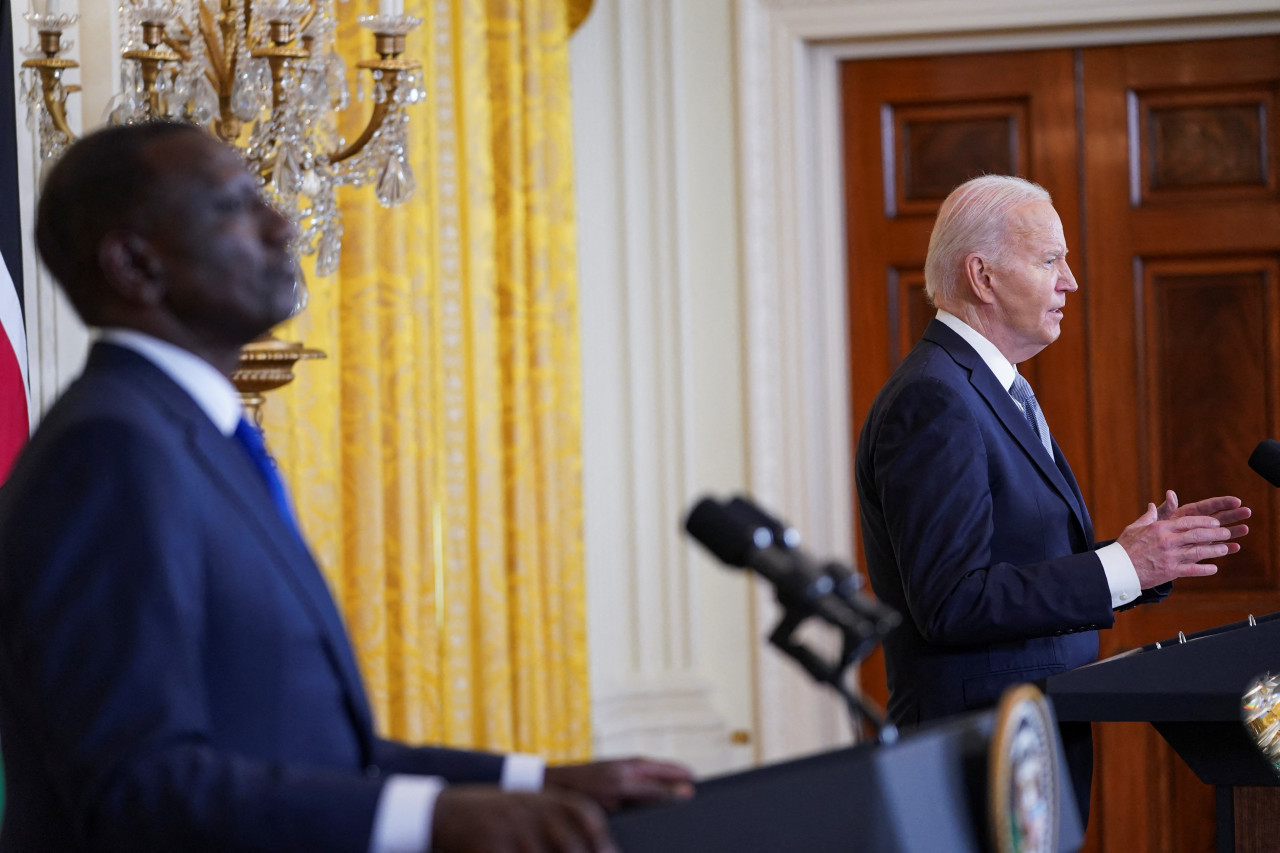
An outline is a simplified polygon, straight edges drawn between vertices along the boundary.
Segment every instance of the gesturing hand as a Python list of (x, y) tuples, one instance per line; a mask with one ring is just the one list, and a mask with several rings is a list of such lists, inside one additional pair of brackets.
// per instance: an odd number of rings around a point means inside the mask
[(1216, 518), (1222, 526), (1232, 531), (1231, 539), (1240, 538), (1248, 533), (1248, 526), (1239, 523), (1251, 517), (1251, 509), (1243, 506), (1239, 498), (1232, 496), (1221, 496), (1202, 500), (1179, 507), (1178, 497), (1174, 491), (1168, 490), (1164, 501), (1158, 509), (1158, 519), (1165, 520), (1195, 515), (1210, 516)]
[(1248, 533), (1247, 526), (1234, 523), (1248, 518), (1251, 512), (1235, 497), (1213, 498), (1180, 507), (1175, 493), (1170, 490), (1160, 508), (1150, 503), (1146, 513), (1126, 528), (1117, 541), (1124, 547), (1137, 573), (1141, 589), (1148, 589), (1180, 577), (1205, 576), (1215, 574), (1217, 566), (1202, 561), (1215, 559), (1239, 551), (1239, 545), (1231, 540)]
[(495, 787), (474, 785), (447, 786), (437, 798), (432, 820), (432, 850), (441, 853), (617, 853), (609, 835), (606, 820), (599, 806), (583, 796), (565, 791), (533, 793), (505, 792)]

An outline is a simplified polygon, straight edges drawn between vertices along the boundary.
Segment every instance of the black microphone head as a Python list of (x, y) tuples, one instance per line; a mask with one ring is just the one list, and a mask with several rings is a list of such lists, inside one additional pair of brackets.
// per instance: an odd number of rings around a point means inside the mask
[(1252, 453), (1248, 461), (1249, 467), (1259, 474), (1274, 486), (1280, 487), (1280, 442), (1273, 439), (1266, 439), (1259, 443)]
[(753, 526), (710, 498), (702, 498), (687, 515), (685, 523), (686, 531), (721, 561), (732, 566), (745, 567), (752, 552), (757, 549)]
[(742, 495), (738, 495), (732, 498), (725, 508), (746, 523), (754, 527), (763, 527), (768, 530), (775, 545), (784, 548), (794, 548), (800, 545), (800, 537), (798, 532)]

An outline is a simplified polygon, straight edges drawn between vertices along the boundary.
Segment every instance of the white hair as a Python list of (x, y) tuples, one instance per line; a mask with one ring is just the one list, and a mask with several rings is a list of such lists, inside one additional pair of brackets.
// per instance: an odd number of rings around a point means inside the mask
[(925, 265), (926, 293), (935, 306), (944, 308), (958, 298), (966, 257), (972, 253), (978, 253), (994, 266), (1000, 266), (1004, 259), (1005, 240), (1009, 214), (1022, 205), (1035, 202), (1051, 202), (1051, 195), (1039, 185), (1019, 177), (999, 175), (984, 175), (965, 182), (952, 191), (941, 206), (930, 239)]

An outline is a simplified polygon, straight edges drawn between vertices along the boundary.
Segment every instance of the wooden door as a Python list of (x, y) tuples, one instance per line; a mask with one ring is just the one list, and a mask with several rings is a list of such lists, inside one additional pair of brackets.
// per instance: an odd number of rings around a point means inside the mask
[[(1181, 584), (1168, 602), (1126, 613), (1103, 638), (1103, 654), (1280, 608), (1280, 509), (1272, 490), (1244, 464), (1256, 441), (1280, 434), (1280, 330), (1277, 326), (1280, 208), (1277, 204), (1275, 118), (1280, 44), (1274, 38), (848, 62), (842, 69), (848, 234), (852, 404), (855, 427), (860, 427), (874, 395), (934, 313), (924, 302), (922, 269), (928, 234), (939, 203), (954, 185), (981, 172), (1021, 174), (1044, 185), (1055, 197), (1081, 290), (1069, 299), (1062, 337), (1024, 367), (1088, 499), (1099, 536), (1114, 537), (1168, 487), (1188, 499), (1230, 492), (1244, 497), (1257, 512), (1245, 553), (1225, 561), (1218, 578)], [(1106, 853), (1175, 853), (1213, 850), (1214, 798), (1145, 724), (1095, 726), (1099, 746), (1088, 850)], [(882, 662), (872, 660), (862, 672), (871, 695), (884, 700)]]
[[(1222, 561), (1214, 578), (1180, 582), (1168, 602), (1126, 613), (1103, 638), (1103, 654), (1280, 609), (1280, 510), (1275, 489), (1247, 468), (1247, 457), (1260, 439), (1280, 435), (1280, 199), (1277, 192), (1276, 106), (1280, 75), (1280, 38), (1094, 48), (1082, 55), (1087, 281), (1091, 299), (1089, 332), (1092, 462), (1091, 507), (1100, 533), (1112, 536), (1168, 487), (1185, 498), (1238, 493), (1256, 512), (1241, 554)], [(1213, 797), (1148, 726), (1096, 726), (1100, 741), (1100, 799), (1106, 850), (1188, 853), (1213, 849)]]

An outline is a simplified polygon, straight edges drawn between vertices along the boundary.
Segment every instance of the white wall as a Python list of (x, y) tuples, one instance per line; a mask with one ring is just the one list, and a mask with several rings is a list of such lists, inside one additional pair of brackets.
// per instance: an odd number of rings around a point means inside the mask
[(653, 753), (682, 757), (706, 773), (753, 761), (752, 743), (733, 744), (732, 733), (753, 731), (750, 589), (746, 577), (716, 567), (681, 535), (684, 512), (699, 494), (740, 492), (746, 484), (739, 257), (732, 114), (732, 28), (728, 3), (683, 0), (611, 0), (599, 3), (572, 41), (578, 215), (585, 227), (579, 242), (584, 385), (584, 484), (596, 746), (598, 754)]

